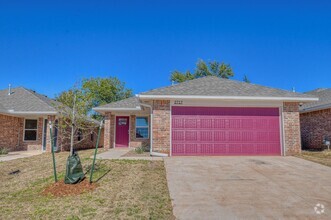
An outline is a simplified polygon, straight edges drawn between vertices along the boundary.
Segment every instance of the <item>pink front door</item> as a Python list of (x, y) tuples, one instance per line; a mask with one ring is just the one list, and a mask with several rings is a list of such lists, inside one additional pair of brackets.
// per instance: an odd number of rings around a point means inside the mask
[(116, 132), (115, 147), (128, 147), (129, 145), (129, 117), (127, 116), (117, 116), (116, 119)]
[(279, 108), (237, 108), (215, 107), (173, 107), (172, 109), (172, 155), (176, 156), (193, 155), (281, 155)]

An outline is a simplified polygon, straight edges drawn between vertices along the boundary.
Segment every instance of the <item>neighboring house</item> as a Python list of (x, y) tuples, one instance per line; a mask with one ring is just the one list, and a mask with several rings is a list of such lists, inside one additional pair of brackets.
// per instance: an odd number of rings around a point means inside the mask
[(276, 89), (252, 84), (210, 76), (192, 80), (178, 84), (153, 90), (139, 94), (134, 97), (94, 108), (98, 112), (105, 116), (104, 145), (105, 149), (121, 147), (136, 147), (145, 142), (150, 144), (151, 154), (175, 156), (196, 155), (292, 155), (301, 151), (300, 123), (299, 114), (299, 104), (319, 100), (313, 96)]
[[(24, 150), (36, 150), (49, 151), (51, 150), (49, 126), (48, 125), (49, 121), (52, 121), (56, 125), (59, 121), (58, 114), (56, 107), (59, 103), (43, 95), (39, 94), (34, 91), (21, 87), (12, 89), (0, 90), (0, 147), (6, 147), (9, 151)], [(57, 150), (67, 150), (69, 147), (68, 142), (64, 143), (60, 133), (54, 125), (53, 134)], [(90, 137), (78, 144), (77, 148), (88, 148), (93, 147), (97, 137)]]
[(319, 97), (319, 101), (304, 104), (300, 108), (301, 134), (302, 132), (302, 145), (304, 149), (319, 149), (323, 148), (323, 142), (326, 138), (331, 139), (331, 89), (318, 89), (305, 93), (307, 94)]

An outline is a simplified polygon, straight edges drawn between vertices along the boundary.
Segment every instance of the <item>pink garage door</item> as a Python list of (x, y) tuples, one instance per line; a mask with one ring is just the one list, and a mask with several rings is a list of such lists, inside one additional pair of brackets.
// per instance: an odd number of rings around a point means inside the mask
[(279, 112), (279, 108), (245, 108), (211, 107), (172, 107), (172, 156), (197, 155), (281, 155)]

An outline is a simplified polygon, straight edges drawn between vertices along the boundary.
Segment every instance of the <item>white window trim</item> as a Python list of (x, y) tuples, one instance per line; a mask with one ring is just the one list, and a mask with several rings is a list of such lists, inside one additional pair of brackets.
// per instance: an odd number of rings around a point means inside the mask
[[(38, 129), (39, 119), (33, 118), (26, 118), (24, 119), (24, 123), (23, 132), (24, 130), (23, 141), (26, 142), (34, 142), (38, 140)], [(26, 124), (26, 120), (36, 120), (37, 122), (37, 128), (35, 129), (27, 129), (25, 128)], [(27, 131), (36, 131), (36, 139), (34, 140), (25, 140), (25, 132)]]
[[(135, 125), (135, 139), (140, 140), (145, 140), (149, 139), (150, 134), (149, 136), (150, 129), (149, 126), (150, 126), (149, 117), (147, 116), (136, 116)], [(137, 132), (136, 133), (137, 129), (138, 128), (147, 128), (148, 130), (147, 134), (148, 134), (147, 138), (139, 138), (136, 136)], [(147, 126), (137, 126), (137, 118), (147, 118), (147, 122), (148, 122)]]

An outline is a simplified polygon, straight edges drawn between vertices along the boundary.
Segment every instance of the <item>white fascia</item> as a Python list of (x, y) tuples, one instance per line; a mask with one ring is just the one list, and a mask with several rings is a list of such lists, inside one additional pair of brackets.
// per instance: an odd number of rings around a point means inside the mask
[(321, 105), (319, 106), (307, 108), (300, 111), (300, 113), (306, 113), (316, 111), (323, 110), (331, 108), (331, 104), (324, 104), (326, 105)]
[(141, 99), (149, 100), (152, 99), (195, 99), (216, 100), (253, 100), (266, 101), (287, 101), (296, 102), (294, 101), (303, 102), (309, 102), (316, 101), (320, 100), (317, 98), (313, 98), (295, 97), (263, 97), (243, 96), (203, 96), (183, 95), (136, 95)]
[(6, 113), (13, 115), (56, 115), (59, 113), (55, 111), (50, 112), (44, 111), (18, 111), (8, 110)]
[(93, 110), (98, 112), (113, 111), (139, 111), (142, 109), (140, 108), (142, 107), (138, 106), (135, 108), (107, 108), (99, 107), (93, 108)]

